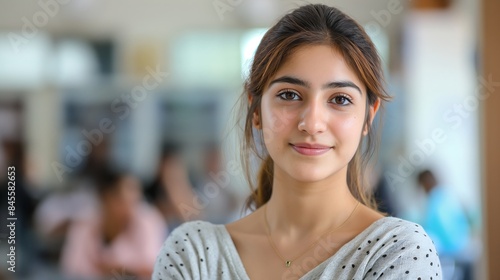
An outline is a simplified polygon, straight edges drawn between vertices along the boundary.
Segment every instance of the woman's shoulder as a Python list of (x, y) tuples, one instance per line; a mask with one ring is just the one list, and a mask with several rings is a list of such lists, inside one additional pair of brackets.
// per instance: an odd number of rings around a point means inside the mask
[(420, 225), (404, 219), (396, 217), (390, 216), (385, 216), (380, 219), (376, 221), (378, 223), (377, 227), (383, 226), (387, 228), (387, 229), (400, 230), (405, 230), (410, 229), (413, 227), (420, 227)]
[(408, 247), (402, 246), (402, 244), (408, 245), (415, 245), (417, 250), (425, 246), (435, 253), (433, 241), (430, 238), (423, 227), (417, 223), (394, 217), (385, 217), (376, 221), (366, 230), (359, 235), (363, 236), (367, 241), (367, 243), (375, 243), (381, 247), (386, 247), (386, 249), (397, 248), (401, 247), (400, 250), (404, 250)]
[(417, 223), (405, 220), (400, 218), (394, 217), (385, 217), (376, 222), (374, 229), (375, 232), (383, 233), (384, 238), (395, 238), (399, 236), (399, 240), (403, 241), (414, 242), (422, 241), (429, 242), (433, 243), (422, 226)]
[(212, 270), (216, 266), (218, 259), (224, 249), (224, 242), (227, 242), (227, 237), (221, 225), (214, 224), (204, 221), (192, 221), (184, 223), (176, 228), (171, 232), (161, 248), (156, 260), (155, 269), (152, 279), (186, 279), (187, 275), (193, 279), (198, 279), (205, 276), (200, 274)]
[(175, 248), (180, 249), (177, 251), (184, 252), (188, 248), (196, 249), (198, 251), (202, 249), (203, 246), (207, 248), (204, 250), (209, 250), (211, 246), (215, 246), (224, 242), (227, 237), (223, 229), (224, 225), (213, 224), (206, 221), (196, 220), (198, 221), (192, 221), (186, 222), (175, 228), (168, 236), (163, 246), (172, 250)]
[(425, 231), (419, 224), (393, 217), (383, 217), (374, 222), (347, 244), (335, 255), (321, 266), (319, 270), (311, 272), (309, 279), (314, 279), (319, 274), (333, 278), (358, 279), (379, 279), (382, 275), (384, 279), (442, 279), (442, 274), (439, 259), (433, 243)]
[(207, 221), (197, 220), (194, 221), (184, 222), (172, 231), (169, 236), (173, 236), (184, 235), (189, 236), (189, 233), (195, 232), (198, 233), (191, 236), (193, 237), (202, 237), (208, 235), (214, 234), (221, 225), (214, 224)]
[(371, 228), (362, 239), (357, 250), (369, 252), (365, 254), (371, 255), (367, 272), (380, 274), (385, 272), (385, 275), (398, 275), (402, 277), (411, 276), (421, 277), (425, 276), (434, 277), (434, 279), (440, 279), (441, 273), (440, 261), (433, 242), (421, 225), (403, 219), (392, 217), (384, 217), (373, 224)]

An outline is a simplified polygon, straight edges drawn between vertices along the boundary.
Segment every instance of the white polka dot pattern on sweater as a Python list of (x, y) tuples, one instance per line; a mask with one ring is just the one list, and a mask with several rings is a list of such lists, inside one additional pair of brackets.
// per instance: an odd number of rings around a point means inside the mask
[[(375, 222), (354, 238), (343, 246), (332, 256), (308, 272), (300, 271), (303, 275), (300, 279), (306, 280), (313, 279), (434, 279), (443, 279), (438, 255), (432, 242), (421, 226), (398, 218), (386, 217)], [(174, 230), (164, 244), (157, 258), (152, 278), (156, 280), (177, 279), (249, 279), (232, 240), (224, 225), (214, 225), (208, 222), (197, 221), (186, 223)], [(282, 279), (297, 279), (297, 270), (289, 269)]]

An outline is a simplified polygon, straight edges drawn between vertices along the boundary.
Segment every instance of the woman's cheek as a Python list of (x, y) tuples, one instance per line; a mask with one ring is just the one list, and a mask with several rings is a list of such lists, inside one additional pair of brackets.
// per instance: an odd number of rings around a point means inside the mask
[(267, 127), (269, 133), (273, 133), (278, 134), (284, 132), (288, 128), (290, 124), (295, 118), (295, 114), (293, 111), (293, 109), (288, 106), (278, 106), (269, 108), (263, 108), (263, 122), (266, 124), (263, 126)]
[(357, 147), (361, 139), (362, 129), (363, 124), (360, 117), (349, 117), (347, 118), (338, 119), (333, 125), (333, 131), (335, 131), (335, 138), (342, 143), (346, 144), (348, 143), (352, 145)]
[(283, 127), (275, 113), (271, 110), (268, 109), (270, 108), (263, 107), (262, 110), (262, 131), (266, 146), (268, 146), (272, 145), (275, 140), (277, 135), (282, 128)]
[(282, 106), (276, 111), (276, 115), (277, 121), (278, 119), (277, 125), (281, 127), (290, 126), (288, 125), (293, 124), (296, 118), (299, 113), (297, 110), (296, 106)]

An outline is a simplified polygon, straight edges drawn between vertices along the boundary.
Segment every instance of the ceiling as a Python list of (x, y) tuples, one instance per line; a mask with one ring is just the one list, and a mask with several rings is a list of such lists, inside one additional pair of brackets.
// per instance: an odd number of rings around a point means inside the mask
[(295, 7), (308, 3), (321, 3), (336, 6), (362, 23), (366, 23), (375, 20), (373, 14), (388, 9), (389, 2), (400, 4), (403, 8), (402, 13), (392, 16), (390, 24), (386, 27), (388, 32), (398, 25), (401, 17), (408, 9), (406, 0), (351, 0), (319, 1), (251, 0), (144, 0), (140, 1), (106, 0), (46, 0), (39, 3), (52, 3), (45, 8), (39, 5), (38, 1), (22, 1), (0, 0), (0, 30), (8, 31), (19, 30), (31, 23), (41, 30), (51, 33), (81, 33), (91, 36), (118, 34), (168, 35), (172, 33), (193, 29), (227, 29), (261, 27), (266, 27), (271, 25), (282, 15)]

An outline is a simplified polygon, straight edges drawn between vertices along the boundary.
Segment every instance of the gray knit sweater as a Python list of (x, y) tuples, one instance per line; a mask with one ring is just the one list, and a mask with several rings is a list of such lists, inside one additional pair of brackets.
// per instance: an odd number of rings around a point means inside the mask
[[(305, 274), (299, 279), (391, 279), (442, 279), (442, 273), (438, 256), (432, 242), (420, 225), (392, 217), (387, 217), (378, 220), (338, 250), (335, 254)], [(224, 225), (216, 225), (201, 221), (187, 222), (174, 230), (163, 245), (157, 258), (152, 279), (156, 280), (177, 279), (249, 279), (232, 240)], [(295, 271), (291, 269), (284, 274), (282, 279), (298, 279)]]

